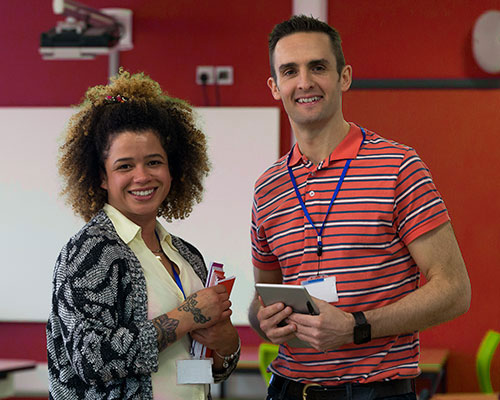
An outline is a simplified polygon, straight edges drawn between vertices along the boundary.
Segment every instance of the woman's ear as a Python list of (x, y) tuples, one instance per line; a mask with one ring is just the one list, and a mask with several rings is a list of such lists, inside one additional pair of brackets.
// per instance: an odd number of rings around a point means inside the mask
[(100, 175), (101, 180), (101, 184), (100, 187), (106, 190), (108, 190), (107, 177), (106, 172), (101, 170)]

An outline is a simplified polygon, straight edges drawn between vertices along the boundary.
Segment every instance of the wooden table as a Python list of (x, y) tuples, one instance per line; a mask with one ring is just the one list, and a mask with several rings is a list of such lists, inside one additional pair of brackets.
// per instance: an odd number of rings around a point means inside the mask
[(499, 400), (500, 398), (499, 393), (488, 394), (484, 393), (447, 393), (445, 394), (437, 394), (432, 397), (432, 400)]
[(0, 359), (0, 398), (10, 397), (14, 394), (13, 377), (13, 373), (24, 370), (30, 369), (34, 369), (36, 366), (36, 362), (29, 360), (20, 360)]
[(258, 353), (259, 345), (250, 345), (252, 346), (244, 345), (241, 349), (240, 359), (237, 366), (237, 371), (242, 370), (241, 372), (247, 371), (250, 372), (255, 372), (260, 373), (259, 368), (259, 364)]
[(433, 348), (420, 348), (420, 359), (419, 366), (421, 370), (421, 374), (417, 380), (417, 393), (421, 392), (419, 385), (422, 381), (426, 381), (430, 383), (429, 394), (431, 396), (438, 392), (444, 393), (447, 390), (446, 383), (447, 362), (449, 354), (449, 349)]

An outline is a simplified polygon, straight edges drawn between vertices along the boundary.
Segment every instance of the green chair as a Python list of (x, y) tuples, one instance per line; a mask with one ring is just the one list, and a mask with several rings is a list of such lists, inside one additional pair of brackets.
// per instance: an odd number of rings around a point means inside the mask
[(259, 345), (258, 354), (259, 364), (259, 368), (261, 375), (265, 381), (268, 387), (272, 373), (267, 372), (267, 368), (272, 361), (277, 357), (279, 349), (279, 345), (264, 342)]
[[(476, 372), (480, 390), (480, 392), (487, 394), (495, 393), (492, 387), (490, 374), (491, 362), (497, 348), (500, 342), (500, 333), (493, 330), (488, 330), (484, 336), (478, 348), (476, 355)], [(423, 389), (419, 394), (419, 400), (428, 400), (430, 394), (427, 389)], [(441, 400), (446, 400), (447, 396), (451, 399), (456, 399), (456, 393), (446, 393), (438, 395)], [(472, 397), (478, 393), (461, 393), (465, 400), (469, 394)]]
[(492, 359), (500, 342), (500, 333), (489, 329), (483, 338), (476, 354), (476, 370), (480, 391), (484, 393), (494, 393), (491, 381), (490, 371)]

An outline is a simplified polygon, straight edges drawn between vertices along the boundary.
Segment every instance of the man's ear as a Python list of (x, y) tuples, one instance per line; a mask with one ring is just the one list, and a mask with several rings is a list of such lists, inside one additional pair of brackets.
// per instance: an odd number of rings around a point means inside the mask
[(345, 65), (341, 73), (340, 80), (342, 93), (348, 91), (351, 85), (352, 81), (352, 66), (350, 65)]
[(272, 95), (275, 100), (281, 100), (281, 98), (279, 88), (273, 77), (269, 77), (267, 81), (267, 84), (271, 91)]

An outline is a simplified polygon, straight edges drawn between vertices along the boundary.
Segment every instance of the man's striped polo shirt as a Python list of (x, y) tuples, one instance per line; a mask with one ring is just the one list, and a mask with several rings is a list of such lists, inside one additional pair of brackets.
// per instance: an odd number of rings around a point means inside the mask
[[(416, 289), (419, 284), (419, 271), (406, 246), (415, 239), (449, 220), (448, 213), (427, 168), (413, 149), (383, 138), (373, 132), (365, 130), (365, 140), (360, 128), (352, 123), (349, 133), (329, 157), (316, 166), (302, 156), (297, 145), (293, 148), (290, 163), (298, 188), (307, 209), (318, 230), (323, 222), (335, 188), (347, 160), (352, 159), (348, 172), (326, 221), (323, 236), (323, 252), (320, 258), (317, 254), (317, 234), (306, 217), (297, 198), (287, 170), (287, 155), (276, 162), (256, 181), (252, 214), (252, 258), (255, 267), (264, 270), (281, 269), (284, 284), (297, 284), (318, 275), (336, 277), (339, 301), (333, 304), (346, 312), (363, 311), (381, 307), (397, 301)], [(273, 373), (295, 380), (333, 385), (345, 382), (365, 382), (412, 377), (418, 374), (419, 339), (418, 332), (391, 337), (377, 338), (364, 345), (346, 345), (337, 350), (325, 353), (310, 349), (281, 346), (279, 355), (270, 368)]]

